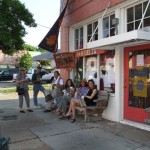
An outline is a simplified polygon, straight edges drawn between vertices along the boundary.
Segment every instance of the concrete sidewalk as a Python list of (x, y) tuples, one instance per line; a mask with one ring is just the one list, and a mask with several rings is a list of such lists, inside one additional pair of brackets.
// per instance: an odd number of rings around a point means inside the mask
[[(9, 97), (8, 96), (0, 95), (0, 110), (2, 107), (4, 111), (0, 113), (0, 136), (10, 137), (11, 139), (9, 146), (10, 146), (10, 150), (92, 150), (90, 149), (97, 150), (150, 150), (150, 132), (141, 130), (136, 128), (124, 125), (119, 123), (113, 122), (107, 120), (103, 120), (95, 123), (84, 123), (83, 116), (78, 116), (77, 120), (74, 124), (70, 123), (70, 120), (59, 120), (58, 117), (55, 113), (43, 113), (43, 109), (34, 109), (34, 113), (27, 112), (24, 114), (19, 113), (17, 109), (18, 102), (17, 97), (13, 96), (15, 98), (8, 101)], [(41, 96), (41, 102), (44, 100)]]

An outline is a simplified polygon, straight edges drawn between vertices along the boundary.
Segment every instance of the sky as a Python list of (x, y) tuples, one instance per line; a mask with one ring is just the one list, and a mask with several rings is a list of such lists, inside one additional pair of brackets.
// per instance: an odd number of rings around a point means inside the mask
[[(27, 44), (38, 47), (38, 45), (42, 40), (48, 32), (54, 23), (57, 19), (59, 15), (60, 9), (60, 0), (20, 0), (20, 2), (25, 4), (26, 8), (34, 15), (34, 18), (36, 22), (38, 25), (36, 28), (32, 28), (26, 27), (26, 29), (27, 35), (23, 38), (26, 43)], [(41, 27), (44, 26), (48, 27), (49, 28)], [(58, 47), (59, 49), (60, 45), (60, 43)], [(40, 26), (41, 25), (43, 26)]]

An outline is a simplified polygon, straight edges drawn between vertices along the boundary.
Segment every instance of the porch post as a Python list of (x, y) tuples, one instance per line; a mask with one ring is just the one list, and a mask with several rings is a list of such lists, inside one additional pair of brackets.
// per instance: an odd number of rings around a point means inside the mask
[(115, 103), (116, 119), (117, 121), (121, 121), (123, 119), (124, 105), (123, 107), (124, 101), (124, 90), (123, 86), (124, 82), (124, 58), (123, 56), (124, 52), (124, 48), (122, 47), (116, 46), (115, 49), (115, 101), (116, 105)]

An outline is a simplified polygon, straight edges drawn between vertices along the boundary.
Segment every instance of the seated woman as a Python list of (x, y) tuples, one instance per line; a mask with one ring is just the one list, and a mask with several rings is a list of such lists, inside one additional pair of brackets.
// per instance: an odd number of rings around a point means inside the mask
[[(78, 101), (81, 99), (81, 96), (85, 96), (86, 95), (88, 91), (87, 83), (88, 82), (84, 79), (80, 81), (80, 87), (76, 89), (75, 95), (73, 99), (71, 97), (70, 102), (71, 100)], [(59, 118), (61, 119), (66, 118), (66, 112), (62, 111), (64, 112), (63, 113), (62, 117)], [(66, 111), (66, 109), (64, 110)]]
[[(97, 105), (95, 104), (97, 103), (93, 101), (96, 99), (97, 99), (97, 97), (98, 93), (96, 88), (95, 87), (94, 81), (93, 80), (89, 80), (88, 83), (89, 90), (88, 91), (86, 95), (86, 96), (83, 97), (84, 100), (86, 105), (89, 106)], [(72, 119), (71, 123), (74, 123), (76, 121), (75, 106), (79, 106), (81, 105), (81, 101), (76, 99), (71, 99), (70, 107), (68, 113), (67, 112), (66, 117), (67, 117), (69, 118), (71, 115), (72, 112)]]
[(58, 105), (58, 110), (57, 108), (56, 112), (61, 112), (65, 115), (66, 114), (67, 104), (68, 102), (69, 104), (72, 98), (73, 96), (74, 98), (75, 88), (75, 87), (72, 80), (70, 79), (69, 78), (66, 82), (65, 87), (64, 95), (62, 96), (60, 101)]

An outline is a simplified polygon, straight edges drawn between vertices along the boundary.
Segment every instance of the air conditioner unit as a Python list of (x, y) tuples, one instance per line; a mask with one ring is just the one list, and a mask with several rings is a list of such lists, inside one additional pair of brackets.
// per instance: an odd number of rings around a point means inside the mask
[(113, 20), (112, 18), (112, 25), (118, 25), (119, 23), (119, 19), (118, 18), (114, 18)]

